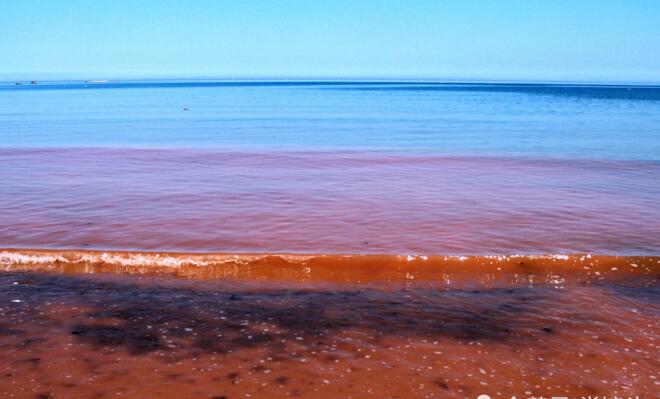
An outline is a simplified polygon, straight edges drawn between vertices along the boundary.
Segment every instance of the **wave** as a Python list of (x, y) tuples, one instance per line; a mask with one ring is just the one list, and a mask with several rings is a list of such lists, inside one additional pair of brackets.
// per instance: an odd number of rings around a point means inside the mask
[(68, 273), (108, 273), (158, 275), (171, 275), (183, 277), (210, 278), (283, 279), (303, 281), (324, 281), (347, 282), (433, 280), (463, 279), (489, 280), (505, 278), (531, 278), (530, 282), (563, 282), (567, 279), (600, 279), (633, 276), (660, 276), (660, 256), (620, 256), (581, 254), (557, 254), (486, 256), (398, 255), (319, 254), (274, 254), (186, 253), (119, 251), (61, 250), (5, 249), (0, 251), (0, 271), (38, 271)]

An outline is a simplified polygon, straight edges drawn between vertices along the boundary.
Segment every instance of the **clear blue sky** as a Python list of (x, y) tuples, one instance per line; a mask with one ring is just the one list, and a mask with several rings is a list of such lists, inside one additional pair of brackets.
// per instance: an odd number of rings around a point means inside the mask
[(39, 79), (248, 77), (426, 78), (447, 79), (569, 81), (660, 82), (660, 0), (630, 0), (465, 1), (418, 0), (397, 1), (353, 0), (315, 1), (127, 0), (1, 0), (0, 5), (0, 80)]

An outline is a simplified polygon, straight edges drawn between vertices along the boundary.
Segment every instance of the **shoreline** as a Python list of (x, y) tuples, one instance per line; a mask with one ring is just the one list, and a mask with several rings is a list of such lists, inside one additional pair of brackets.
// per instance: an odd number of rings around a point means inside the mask
[[(314, 397), (318, 398), (371, 397), (474, 398), (486, 392), (494, 397), (610, 396), (647, 398), (657, 387), (658, 300), (658, 258), (561, 255), (538, 257), (463, 258), (389, 256), (304, 256), (160, 254), (105, 252), (80, 251), (0, 250), (0, 395), (22, 399), (75, 397), (104, 398), (116, 394), (131, 398), (155, 397), (174, 398)], [(206, 265), (116, 265), (111, 260), (193, 260)], [(8, 254), (14, 254), (15, 264), (7, 265)]]
[(476, 256), (338, 254), (225, 253), (220, 252), (210, 253), (87, 250), (71, 249), (60, 250), (36, 249), (0, 248), (0, 271), (25, 271), (69, 273), (105, 273), (151, 275), (172, 275), (180, 277), (209, 278), (226, 278), (272, 280), (324, 281), (343, 282), (429, 280), (446, 280), (449, 275), (467, 280), (476, 278), (505, 279), (512, 276), (529, 275), (541, 276), (547, 280), (557, 277), (582, 280), (587, 279), (622, 278), (632, 276), (660, 276), (660, 256), (623, 256), (583, 254), (508, 255)]

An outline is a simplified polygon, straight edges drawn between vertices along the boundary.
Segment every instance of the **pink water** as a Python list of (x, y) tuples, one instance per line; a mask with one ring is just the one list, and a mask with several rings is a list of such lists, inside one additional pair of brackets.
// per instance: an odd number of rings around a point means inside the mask
[(401, 153), (366, 151), (239, 151), (188, 149), (4, 149), (0, 149), (0, 243), (4, 247), (48, 248), (85, 248), (234, 252), (493, 254), (577, 252), (653, 255), (660, 251), (660, 163), (654, 161), (529, 158), (448, 157), (422, 153)]

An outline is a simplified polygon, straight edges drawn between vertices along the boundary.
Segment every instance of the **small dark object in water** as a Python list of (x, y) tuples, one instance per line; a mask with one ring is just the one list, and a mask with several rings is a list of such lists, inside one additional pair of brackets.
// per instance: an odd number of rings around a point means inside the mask
[(232, 294), (231, 294), (229, 298), (229, 300), (238, 300), (240, 299), (238, 295)]
[(542, 330), (547, 333), (552, 333), (555, 331), (550, 327), (543, 327)]
[(275, 379), (275, 382), (279, 384), (280, 385), (285, 385), (288, 383), (289, 379), (289, 378), (284, 376), (280, 376)]
[(437, 386), (442, 388), (445, 389), (449, 389), (449, 387), (447, 381), (443, 378), (437, 378), (434, 382)]
[(35, 85), (38, 83), (36, 80), (33, 80), (33, 82), (32, 80), (30, 84)]
[(190, 109), (188, 108), (183, 108), (184, 111), (188, 111)]

